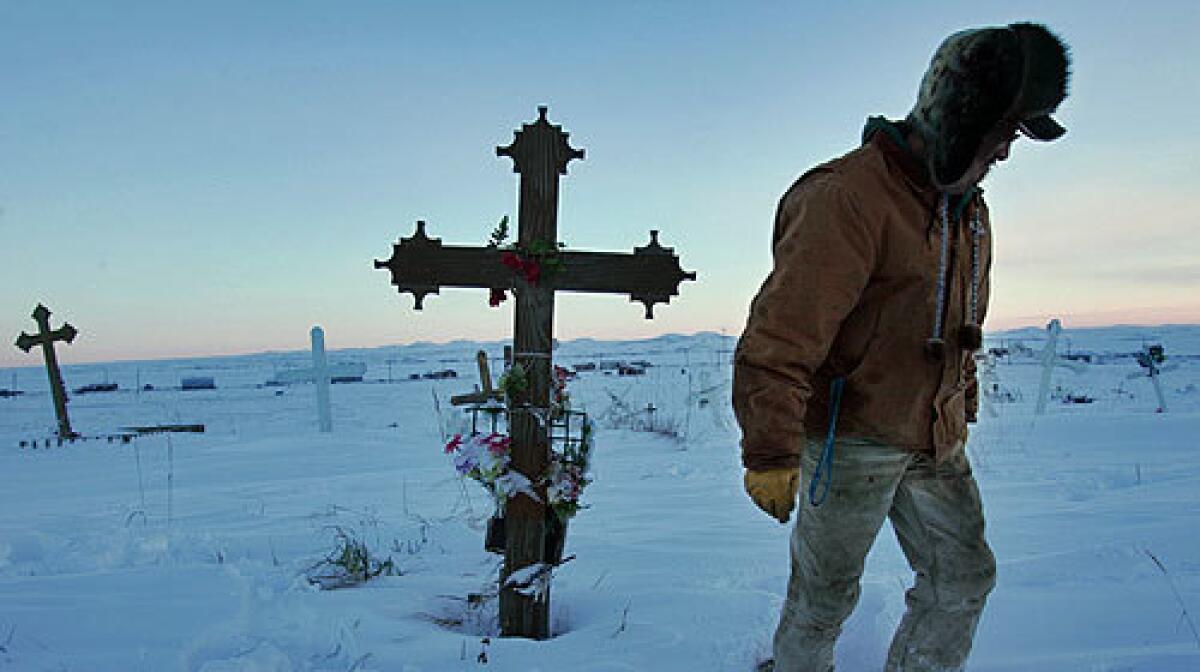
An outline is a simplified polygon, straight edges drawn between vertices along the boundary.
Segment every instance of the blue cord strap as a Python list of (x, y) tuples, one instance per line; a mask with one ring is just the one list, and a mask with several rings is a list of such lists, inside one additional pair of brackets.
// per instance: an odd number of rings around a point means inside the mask
[(825, 501), (832, 483), (832, 472), (836, 429), (845, 380), (843, 377), (837, 377), (831, 382), (830, 401), (830, 414), (829, 427), (822, 454), (809, 486), (808, 495), (810, 504), (815, 507), (819, 506)]

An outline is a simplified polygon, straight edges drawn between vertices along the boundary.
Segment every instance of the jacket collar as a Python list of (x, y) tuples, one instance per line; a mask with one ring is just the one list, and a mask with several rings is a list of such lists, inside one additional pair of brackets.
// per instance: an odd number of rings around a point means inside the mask
[[(862, 133), (862, 144), (875, 146), (884, 156), (886, 161), (903, 175), (910, 189), (931, 209), (936, 205), (940, 193), (932, 183), (929, 171), (924, 162), (912, 153), (906, 137), (912, 128), (905, 122), (893, 122), (881, 116), (873, 116), (868, 118)], [(967, 206), (982, 190), (976, 186), (958, 198), (952, 198), (952, 208), (955, 221), (960, 220)]]

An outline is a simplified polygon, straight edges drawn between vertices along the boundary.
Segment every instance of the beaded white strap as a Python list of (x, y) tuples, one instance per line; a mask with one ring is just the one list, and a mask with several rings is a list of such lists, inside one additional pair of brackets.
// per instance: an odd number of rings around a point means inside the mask
[(940, 231), (941, 239), (937, 283), (936, 306), (933, 330), (930, 340), (941, 340), (943, 331), (943, 317), (946, 299), (946, 278), (948, 271), (949, 237), (949, 222), (948, 215), (949, 195), (944, 193), (940, 202)]
[(981, 209), (977, 202), (971, 225), (972, 247), (972, 274), (970, 292), (970, 317), (969, 324), (979, 326), (979, 292), (981, 281), (981, 270), (980, 266), (981, 254), (981, 244), (985, 233), (980, 214)]

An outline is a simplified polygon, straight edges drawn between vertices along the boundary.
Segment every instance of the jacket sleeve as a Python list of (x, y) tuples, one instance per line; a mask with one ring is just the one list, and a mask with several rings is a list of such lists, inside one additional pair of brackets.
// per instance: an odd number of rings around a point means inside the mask
[(853, 310), (869, 280), (878, 255), (878, 241), (845, 189), (836, 183), (835, 175), (818, 173), (800, 180), (781, 200), (776, 216), (773, 239), (773, 267), (751, 304), (748, 322), (736, 348), (734, 363), (733, 407), (742, 432), (742, 462), (750, 470), (799, 467), (805, 437), (803, 420), (812, 391), (812, 374), (825, 362), (843, 320)]

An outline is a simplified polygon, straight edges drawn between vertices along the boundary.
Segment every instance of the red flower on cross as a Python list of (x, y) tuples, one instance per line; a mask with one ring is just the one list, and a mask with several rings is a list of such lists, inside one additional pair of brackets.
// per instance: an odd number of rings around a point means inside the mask
[(541, 267), (539, 263), (536, 259), (526, 259), (512, 251), (506, 251), (501, 254), (500, 262), (504, 265), (520, 275), (531, 285), (536, 286), (541, 276)]
[(523, 263), (520, 257), (512, 251), (504, 251), (501, 255), (500, 260), (502, 264), (518, 272), (522, 269)]

